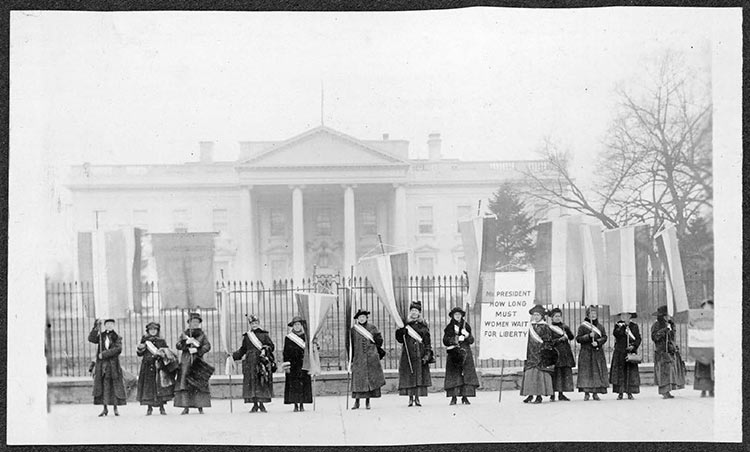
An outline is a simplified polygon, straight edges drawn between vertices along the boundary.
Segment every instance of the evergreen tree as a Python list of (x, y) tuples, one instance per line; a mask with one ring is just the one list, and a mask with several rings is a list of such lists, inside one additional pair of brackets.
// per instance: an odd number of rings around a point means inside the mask
[(496, 229), (492, 234), (495, 238), (494, 255), (492, 259), (496, 264), (496, 269), (508, 264), (524, 267), (534, 262), (534, 246), (532, 234), (534, 229), (533, 217), (525, 211), (525, 205), (520, 195), (510, 183), (504, 183), (493, 195), (489, 203), (489, 210), (497, 216)]

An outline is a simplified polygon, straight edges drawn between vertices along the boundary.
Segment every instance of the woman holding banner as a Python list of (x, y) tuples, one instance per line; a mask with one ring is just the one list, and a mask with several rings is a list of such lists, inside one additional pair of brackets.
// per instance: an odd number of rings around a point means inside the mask
[(381, 398), (381, 387), (385, 385), (385, 379), (380, 360), (386, 355), (382, 347), (384, 341), (382, 335), (375, 326), (368, 322), (369, 311), (359, 309), (354, 316), (355, 323), (350, 330), (351, 338), (352, 361), (351, 365), (352, 373), (352, 396), (356, 401), (351, 409), (360, 409), (360, 398), (365, 398), (365, 408), (370, 410), (370, 398)]
[(88, 337), (88, 341), (98, 345), (94, 367), (94, 378), (93, 393), (95, 405), (104, 405), (99, 417), (108, 416), (108, 411), (107, 405), (112, 405), (115, 417), (119, 415), (117, 406), (126, 404), (126, 396), (123, 379), (123, 373), (119, 361), (119, 356), (122, 351), (122, 338), (114, 331), (115, 319), (106, 319), (103, 323), (103, 332), (101, 320), (97, 320)]
[(155, 322), (151, 322), (146, 325), (146, 334), (142, 336), (140, 343), (137, 347), (136, 354), (142, 358), (137, 384), (137, 399), (141, 405), (147, 405), (146, 415), (151, 415), (154, 407), (158, 407), (161, 415), (167, 415), (163, 404), (174, 397), (174, 379), (166, 379), (167, 386), (163, 386), (160, 374), (160, 364), (159, 350), (169, 348), (165, 339), (159, 336), (160, 324)]
[(446, 347), (448, 356), (446, 363), (445, 378), (444, 386), (447, 397), (451, 397), (450, 405), (455, 405), (460, 395), (462, 404), (470, 404), (468, 397), (475, 397), (479, 381), (476, 373), (474, 361), (470, 346), (474, 341), (474, 337), (471, 331), (471, 327), (465, 322), (465, 311), (459, 307), (454, 307), (449, 314), (450, 321), (444, 330), (443, 343)]
[(303, 369), (304, 356), (306, 347), (305, 320), (299, 316), (295, 316), (288, 325), (292, 329), (285, 338), (283, 353), (283, 362), (282, 366), (286, 373), (284, 395), (284, 404), (294, 404), (294, 412), (299, 412), (304, 411), (303, 403), (313, 403), (311, 378), (307, 370)]
[(641, 343), (641, 337), (638, 326), (632, 319), (637, 317), (637, 313), (626, 313), (620, 313), (620, 319), (615, 325), (613, 331), (615, 342), (610, 369), (610, 382), (613, 387), (613, 392), (618, 393), (618, 400), (623, 400), (623, 393), (627, 393), (628, 400), (634, 399), (633, 394), (639, 393), (640, 381), (638, 363), (633, 361), (628, 361), (628, 355), (636, 353)]
[(607, 394), (608, 376), (606, 358), (602, 346), (607, 340), (606, 331), (602, 324), (598, 322), (598, 310), (596, 306), (589, 306), (586, 311), (584, 320), (578, 329), (576, 340), (581, 346), (578, 359), (578, 376), (577, 385), (579, 392), (585, 392), (584, 401), (588, 401), (593, 393), (593, 400), (600, 400), (598, 394)]
[(521, 395), (526, 397), (522, 402), (538, 404), (542, 402), (542, 396), (553, 394), (552, 376), (551, 374), (554, 370), (554, 361), (550, 367), (549, 353), (552, 349), (551, 337), (551, 331), (548, 325), (543, 321), (546, 311), (542, 305), (536, 305), (529, 310), (531, 317), (527, 346), (527, 354), (524, 366), (521, 389)]
[(657, 321), (652, 325), (651, 332), (655, 352), (654, 371), (655, 382), (658, 387), (658, 391), (664, 399), (670, 399), (675, 397), (669, 391), (684, 388), (685, 382), (685, 366), (679, 352), (678, 346), (674, 343), (675, 333), (675, 328), (674, 323), (668, 314), (668, 309), (666, 305), (659, 307), (656, 313)]
[(560, 308), (553, 308), (548, 314), (551, 320), (549, 327), (551, 331), (552, 339), (552, 343), (558, 354), (558, 358), (555, 364), (555, 368), (552, 378), (553, 393), (550, 397), (550, 401), (555, 401), (554, 391), (558, 393), (558, 401), (567, 401), (571, 400), (562, 393), (574, 391), (574, 387), (572, 369), (575, 365), (575, 361), (569, 341), (574, 339), (574, 335), (570, 327), (564, 324), (562, 318), (562, 312)]
[(409, 407), (414, 405), (421, 406), (419, 397), (427, 397), (427, 388), (431, 385), (430, 364), (435, 362), (431, 345), (430, 332), (427, 323), (421, 316), (422, 308), (421, 302), (414, 301), (410, 303), (408, 317), (405, 326), (396, 330), (396, 341), (403, 344), (399, 367), (399, 395), (404, 396), (409, 395)]
[(260, 321), (258, 317), (251, 314), (248, 318), (250, 330), (243, 334), (241, 347), (232, 356), (235, 361), (245, 358), (243, 362), (243, 397), (246, 403), (253, 403), (250, 413), (260, 412), (267, 413), (264, 403), (270, 403), (273, 396), (273, 373), (276, 369), (273, 353), (275, 347), (268, 332), (260, 328)]
[(176, 348), (182, 351), (180, 362), (180, 368), (175, 391), (174, 406), (184, 408), (181, 414), (185, 415), (189, 413), (189, 408), (198, 408), (198, 413), (203, 414), (203, 407), (211, 407), (211, 400), (209, 380), (214, 369), (201, 358), (212, 349), (210, 342), (201, 327), (202, 319), (199, 313), (191, 313), (188, 322), (189, 328), (182, 333), (179, 340), (176, 344)]

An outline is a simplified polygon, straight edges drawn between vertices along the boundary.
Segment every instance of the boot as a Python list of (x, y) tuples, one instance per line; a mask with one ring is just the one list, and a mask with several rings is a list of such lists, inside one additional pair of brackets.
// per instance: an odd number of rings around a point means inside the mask
[(533, 400), (533, 395), (529, 395), (526, 399), (523, 400), (523, 403), (527, 403), (531, 402), (532, 398)]
[(669, 392), (666, 393), (661, 396), (665, 399), (672, 399), (675, 397)]
[(116, 405), (114, 405), (113, 408), (114, 416), (119, 416), (119, 414), (118, 409)]
[(355, 410), (360, 408), (360, 401), (358, 397), (356, 400), (355, 398), (355, 402), (352, 408), (352, 410)]
[(152, 415), (153, 409), (153, 407), (152, 406), (148, 406), (146, 414), (148, 416)]
[(597, 393), (593, 393), (593, 400), (598, 401), (602, 400), (599, 397)]
[(622, 400), (623, 398), (623, 393), (619, 393), (617, 397), (617, 400)]
[(456, 405), (457, 401), (457, 397), (455, 396), (453, 396), (450, 401), (449, 405)]
[(542, 397), (541, 395), (537, 395), (536, 399), (532, 402), (530, 403), (537, 404), (541, 404), (542, 402)]
[(585, 391), (584, 400), (584, 401), (588, 401), (590, 398), (590, 393), (586, 392)]
[(627, 393), (627, 396), (628, 400), (634, 400), (634, 398), (632, 394), (633, 393)]
[(305, 411), (304, 408), (303, 404), (301, 402), (299, 405), (299, 411), (301, 412)]
[(409, 400), (408, 407), (412, 407), (414, 403), (414, 398), (413, 396), (409, 396)]
[(461, 401), (462, 403), (463, 404), (470, 405), (470, 403), (467, 397), (465, 396), (463, 396)]
[(189, 408), (184, 408), (181, 413), (181, 415), (187, 415), (189, 412)]
[(371, 409), (370, 402), (370, 398), (366, 398), (366, 407), (365, 405), (366, 410), (370, 410)]
[(202, 407), (198, 407), (198, 410), (199, 414), (204, 414), (203, 409)]
[(421, 404), (418, 396), (415, 396), (414, 399), (414, 404), (419, 407), (423, 406)]
[(706, 396), (706, 391), (704, 390), (702, 390), (700, 396), (701, 398), (705, 398)]
[(108, 410), (106, 405), (104, 405), (102, 412), (97, 416), (99, 417), (103, 417), (108, 415)]
[(554, 394), (550, 396), (550, 402), (555, 402), (556, 400), (555, 396)]
[(262, 402), (259, 404), (259, 408), (260, 412), (264, 413), (268, 412), (267, 411), (263, 403)]
[(294, 407), (293, 411), (295, 412), (299, 412), (299, 408), (297, 403), (294, 403)]
[(165, 415), (167, 414), (165, 410), (164, 405), (161, 405), (159, 408), (160, 415)]
[(257, 402), (256, 401), (253, 405), (253, 406), (250, 411), (252, 413), (258, 412), (259, 407)]
[(559, 392), (558, 396), (558, 400), (561, 401), (570, 401), (570, 399), (565, 396), (562, 392)]
[(714, 390), (710, 390), (709, 393), (709, 397), (713, 398), (714, 396)]

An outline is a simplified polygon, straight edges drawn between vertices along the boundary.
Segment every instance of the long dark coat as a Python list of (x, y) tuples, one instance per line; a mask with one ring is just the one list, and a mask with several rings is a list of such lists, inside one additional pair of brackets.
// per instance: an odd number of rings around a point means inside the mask
[(574, 356), (569, 341), (574, 339), (574, 335), (569, 327), (563, 323), (555, 324), (553, 322), (553, 325), (563, 330), (564, 335), (560, 335), (552, 329), (550, 329), (553, 347), (558, 351), (558, 359), (554, 367), (568, 367), (572, 368), (576, 365)]
[(399, 366), (399, 395), (408, 395), (409, 390), (420, 388), (425, 388), (419, 391), (419, 395), (426, 395), (426, 388), (431, 386), (431, 379), (430, 370), (428, 362), (433, 356), (429, 327), (424, 320), (420, 319), (419, 320), (407, 323), (423, 338), (421, 343), (414, 339), (407, 333), (406, 328), (401, 328), (397, 329), (395, 334), (397, 342), (404, 344), (401, 355)]
[[(97, 345), (96, 359), (95, 363), (93, 392), (94, 404), (117, 405), (125, 405), (127, 396), (125, 392), (122, 369), (119, 362), (119, 356), (122, 351), (122, 339), (116, 332), (112, 331), (108, 333), (104, 332), (100, 332), (94, 327), (89, 334), (88, 341)], [(106, 348), (105, 338), (108, 334), (110, 342), (109, 348)], [(101, 352), (102, 357), (98, 358)]]
[[(312, 403), (312, 387), (311, 378), (307, 370), (302, 369), (303, 365), (305, 350), (298, 345), (292, 340), (285, 336), (283, 355), (283, 362), (290, 362), (290, 369), (286, 376), (284, 394), (284, 404), (301, 403)], [(298, 335), (304, 343), (306, 337), (304, 331)], [(290, 334), (297, 334), (293, 332)]]
[(382, 347), (384, 341), (382, 335), (375, 326), (366, 322), (363, 326), (372, 335), (375, 342), (369, 340), (352, 328), (350, 332), (351, 337), (352, 359), (352, 386), (351, 391), (354, 393), (363, 393), (372, 391), (380, 388), (385, 385), (385, 380), (383, 371), (377, 349), (377, 347)]
[[(632, 352), (637, 352), (642, 340), (637, 323), (631, 321), (628, 323), (616, 323), (613, 332), (615, 342), (610, 369), (610, 382), (613, 386), (613, 392), (620, 393), (639, 393), (640, 381), (638, 363), (626, 363), (627, 349), (628, 345), (633, 347)], [(635, 339), (631, 341), (626, 332), (626, 327), (629, 328)]]
[[(242, 345), (233, 355), (233, 360), (239, 360), (245, 357), (243, 361), (243, 396), (245, 403), (264, 402), (270, 402), (273, 397), (273, 375), (269, 372), (267, 383), (262, 383), (258, 371), (260, 356), (261, 351), (257, 349), (250, 340), (246, 332), (242, 338)], [(258, 328), (253, 331), (261, 343), (267, 354), (271, 357), (275, 347), (267, 331)]]
[[(591, 323), (600, 330), (601, 335), (597, 335), (593, 340), (590, 336), (591, 330), (582, 325), (578, 329), (576, 340), (581, 345), (578, 360), (578, 373), (577, 386), (580, 392), (606, 393), (608, 385), (608, 373), (605, 354), (602, 346), (607, 340), (607, 334), (602, 324), (597, 321), (591, 321), (587, 318), (584, 320)], [(594, 339), (597, 343), (597, 347), (592, 346)]]
[(669, 319), (669, 323), (671, 330), (667, 327), (667, 323), (664, 319), (660, 319), (652, 325), (651, 332), (655, 352), (654, 371), (655, 383), (659, 388), (659, 394), (665, 394), (671, 390), (684, 388), (685, 382), (685, 366), (680, 354), (677, 346), (674, 341), (675, 335), (675, 326), (673, 321)]
[[(457, 359), (452, 359), (451, 355), (457, 351), (450, 351), (446, 361), (444, 390), (447, 390), (464, 386), (464, 385), (478, 387), (479, 384), (472, 352), (470, 346), (475, 340), (470, 325), (462, 319), (461, 322), (456, 322), (453, 318), (444, 329), (443, 344), (447, 347), (456, 345), (465, 351), (465, 358), (462, 365)], [(458, 342), (458, 336), (465, 330), (468, 334), (464, 341)], [(459, 330), (459, 334), (456, 333), (456, 326)]]
[[(159, 370), (157, 367), (158, 356), (151, 353), (147, 347), (140, 350), (136, 350), (136, 354), (142, 358), (137, 385), (137, 400), (143, 405), (158, 406), (173, 398), (174, 394), (174, 384), (166, 387), (162, 386), (160, 379)], [(148, 340), (158, 349), (169, 347), (166, 340), (160, 337), (143, 335), (140, 343), (143, 344)]]
[(200, 387), (194, 386), (187, 382), (187, 377), (193, 363), (199, 360), (203, 360), (203, 356), (210, 351), (211, 345), (205, 333), (199, 328), (194, 329), (187, 329), (183, 332), (185, 336), (191, 336), (199, 342), (196, 353), (193, 356), (189, 351), (189, 347), (185, 339), (180, 339), (175, 345), (177, 349), (182, 351), (177, 381), (175, 388), (175, 398), (174, 405), (178, 407), (210, 407), (210, 385), (206, 384)]
[(524, 363), (524, 370), (535, 368), (541, 369), (543, 367), (542, 362), (542, 351), (545, 346), (551, 345), (552, 333), (547, 324), (541, 322), (539, 323), (532, 324), (532, 326), (543, 341), (543, 343), (538, 343), (529, 336), (527, 342), (527, 348), (526, 359)]

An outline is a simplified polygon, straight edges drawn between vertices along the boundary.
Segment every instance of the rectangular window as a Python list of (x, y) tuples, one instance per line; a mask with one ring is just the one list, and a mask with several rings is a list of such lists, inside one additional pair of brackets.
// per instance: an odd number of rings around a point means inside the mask
[(373, 236), (377, 234), (377, 226), (375, 208), (371, 206), (361, 208), (363, 209), (360, 212), (360, 217), (361, 235), (366, 236)]
[(419, 271), (420, 276), (430, 276), (434, 274), (434, 258), (430, 257), (421, 257), (418, 259)]
[(189, 217), (187, 209), (177, 209), (173, 211), (173, 226), (174, 232), (181, 232), (183, 233), (188, 231), (189, 223)]
[(226, 232), (228, 228), (228, 209), (213, 209), (213, 232)]
[(270, 235), (274, 237), (285, 236), (285, 217), (283, 211), (280, 209), (271, 209), (270, 214)]
[(472, 211), (472, 207), (469, 205), (461, 205), (457, 207), (457, 232), (460, 233), (460, 229), (458, 225), (458, 221), (467, 220), (470, 216)]
[(133, 221), (132, 223), (134, 227), (142, 229), (148, 229), (148, 210), (133, 210)]
[(433, 210), (432, 206), (419, 206), (418, 209), (418, 226), (419, 234), (433, 234)]
[(328, 208), (322, 208), (317, 211), (316, 218), (316, 228), (318, 236), (331, 236), (331, 210)]

